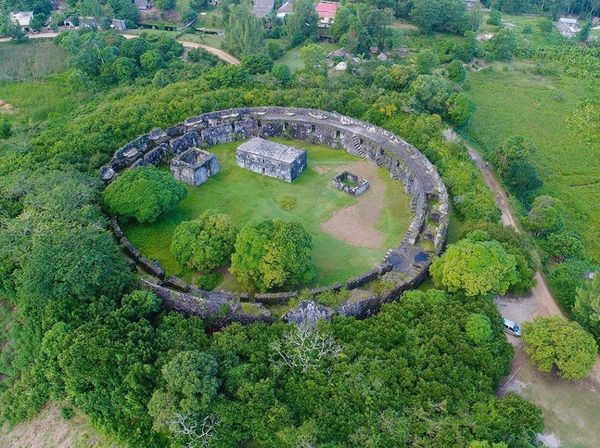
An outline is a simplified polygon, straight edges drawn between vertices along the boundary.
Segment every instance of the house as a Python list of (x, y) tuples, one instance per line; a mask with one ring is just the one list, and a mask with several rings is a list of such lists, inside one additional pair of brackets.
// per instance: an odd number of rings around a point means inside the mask
[(561, 17), (557, 23), (555, 24), (561, 35), (565, 37), (570, 38), (575, 37), (579, 29), (577, 26), (577, 19), (573, 18), (565, 17)]
[(63, 24), (65, 27), (74, 28), (78, 26), (79, 26), (79, 21), (78, 17), (74, 16), (69, 16), (63, 20)]
[(79, 27), (81, 28), (98, 29), (100, 26), (98, 21), (97, 18), (88, 16), (89, 17), (79, 17), (78, 19), (79, 23)]
[(21, 11), (17, 12), (13, 12), (9, 14), (11, 22), (16, 25), (21, 27), (23, 30), (28, 32), (31, 31), (30, 24), (33, 18), (33, 11)]
[(343, 47), (339, 49), (332, 52), (328, 53), (327, 57), (330, 59), (337, 58), (345, 58), (345, 57), (350, 55), (350, 53)]
[(307, 152), (285, 145), (265, 140), (261, 138), (255, 137), (238, 146), (236, 153), (236, 161), (237, 165), (250, 171), (283, 180), (291, 183), (297, 176), (303, 172), (307, 165)]
[(274, 5), (274, 0), (254, 0), (253, 12), (255, 17), (262, 18), (269, 14), (272, 10)]
[(217, 159), (215, 155), (209, 152), (201, 150), (197, 148), (191, 148), (171, 159), (170, 165), (170, 170), (176, 180), (180, 180), (186, 183), (194, 186), (198, 186), (205, 182), (212, 176), (219, 172), (220, 167)]
[(465, 5), (467, 10), (473, 9), (479, 2), (477, 1), (479, 0), (465, 0)]
[(382, 52), (377, 57), (378, 60), (383, 62), (388, 60), (388, 58), (386, 54)]
[(152, 5), (151, 6), (150, 0), (134, 0), (134, 4), (138, 9), (139, 10), (146, 10), (151, 9)]
[(323, 1), (315, 4), (315, 9), (319, 17), (319, 22), (318, 26), (321, 28), (329, 28), (334, 22), (338, 7), (339, 4), (336, 2), (327, 1)]
[(278, 8), (277, 13), (277, 18), (281, 20), (284, 20), (286, 16), (293, 13), (293, 1), (291, 0), (287, 0), (289, 1), (286, 1)]
[(124, 20), (116, 19), (112, 19), (111, 26), (111, 28), (119, 31), (123, 31), (127, 30), (126, 22)]

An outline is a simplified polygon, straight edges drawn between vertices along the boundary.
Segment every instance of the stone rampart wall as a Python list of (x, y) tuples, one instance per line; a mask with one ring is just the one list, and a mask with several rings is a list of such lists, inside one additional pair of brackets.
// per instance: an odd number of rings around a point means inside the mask
[[(343, 304), (335, 312), (361, 318), (372, 314), (382, 303), (415, 286), (425, 277), (432, 258), (443, 250), (448, 226), (448, 194), (440, 176), (429, 160), (415, 148), (392, 133), (364, 122), (335, 113), (306, 109), (278, 107), (257, 107), (217, 111), (190, 118), (166, 130), (156, 129), (131, 141), (115, 152), (111, 161), (99, 171), (104, 183), (109, 183), (125, 169), (168, 162), (172, 157), (192, 147), (207, 148), (214, 145), (255, 136), (264, 138), (289, 137), (330, 146), (369, 160), (389, 171), (392, 178), (401, 182), (406, 192), (412, 196), (411, 207), (414, 217), (399, 246), (389, 251), (384, 261), (371, 271), (341, 283), (302, 292), (302, 296), (316, 296), (328, 291), (337, 291), (343, 288), (354, 290), (376, 280), (393, 278), (393, 287), (390, 292), (375, 298), (371, 296)], [(150, 262), (127, 240), (114, 218), (111, 223), (115, 236), (129, 257), (145, 272), (156, 279), (152, 281), (142, 280), (142, 286), (158, 293), (167, 308), (190, 314), (217, 319), (219, 325), (235, 320), (245, 322), (272, 320), (268, 311), (259, 304), (283, 304), (300, 295), (299, 291), (251, 295), (226, 292), (210, 292), (198, 290), (175, 278), (165, 278), (165, 274), (158, 264)], [(228, 314), (216, 316), (216, 309), (223, 311), (226, 304)], [(435, 222), (428, 219), (433, 213), (436, 218)]]

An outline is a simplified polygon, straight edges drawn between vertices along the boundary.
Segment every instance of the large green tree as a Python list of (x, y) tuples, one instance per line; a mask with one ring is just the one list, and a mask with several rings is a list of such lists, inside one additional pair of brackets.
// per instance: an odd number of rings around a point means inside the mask
[(160, 214), (171, 209), (187, 195), (187, 189), (183, 183), (174, 179), (170, 173), (153, 167), (140, 167), (126, 171), (108, 186), (103, 193), (103, 199), (110, 212), (124, 219), (133, 218), (142, 223), (155, 221)]
[(312, 238), (299, 223), (276, 220), (266, 220), (259, 223), (245, 226), (239, 233), (235, 244), (235, 252), (232, 258), (231, 271), (242, 284), (249, 286), (259, 291), (287, 288), (294, 288), (309, 284), (314, 280), (316, 272), (311, 259), (312, 247)]
[(524, 221), (525, 226), (537, 236), (544, 236), (561, 230), (564, 225), (564, 206), (559, 200), (547, 195), (543, 195), (535, 198), (532, 207)]
[(491, 293), (496, 294), (503, 294), (518, 281), (515, 258), (506, 252), (502, 245), (496, 241), (473, 241), (469, 239), (464, 239), (450, 246), (445, 253), (431, 264), (430, 273), (436, 286), (443, 288), (451, 292), (463, 292), (468, 296), (473, 296)]
[(254, 16), (251, 3), (246, 0), (241, 3), (236, 5), (229, 6), (230, 12), (225, 27), (225, 33), (224, 48), (237, 56), (250, 55), (260, 52), (263, 48), (264, 40), (264, 29), (261, 21)]
[(292, 45), (296, 45), (308, 39), (316, 38), (318, 34), (318, 22), (319, 18), (314, 6), (313, 0), (295, 0), (293, 3), (293, 14), (286, 16), (285, 27), (285, 32)]
[(597, 272), (593, 279), (581, 287), (577, 289), (573, 311), (578, 321), (594, 335), (600, 341), (600, 276)]
[(577, 323), (563, 320), (555, 316), (546, 318), (536, 317), (533, 322), (528, 322), (523, 325), (523, 339), (526, 353), (541, 372), (550, 372), (555, 368), (560, 377), (575, 380), (583, 378), (589, 374), (595, 365), (598, 348), (594, 338)]
[(180, 264), (188, 269), (192, 269), (207, 273), (218, 267), (227, 264), (234, 249), (234, 245), (237, 231), (228, 215), (220, 214), (214, 214), (204, 212), (197, 220), (183, 222), (176, 228), (171, 241), (171, 252)]

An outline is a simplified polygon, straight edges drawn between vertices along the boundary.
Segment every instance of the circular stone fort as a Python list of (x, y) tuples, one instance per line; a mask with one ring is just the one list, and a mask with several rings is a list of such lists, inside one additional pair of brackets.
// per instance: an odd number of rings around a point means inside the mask
[[(185, 173), (177, 168), (180, 160), (193, 157), (189, 164), (200, 174), (188, 173), (189, 183), (199, 184), (219, 168), (206, 150), (212, 146), (234, 141), (244, 141), (258, 137), (265, 139), (276, 137), (293, 138), (315, 144), (324, 144), (362, 158), (388, 170), (392, 179), (402, 183), (406, 192), (411, 195), (412, 222), (398, 246), (389, 250), (380, 264), (373, 269), (343, 282), (306, 290), (259, 294), (201, 290), (176, 277), (168, 277), (158, 263), (147, 260), (127, 238), (115, 217), (111, 218), (111, 227), (121, 248), (143, 273), (140, 280), (140, 286), (153, 292), (162, 299), (165, 308), (211, 320), (215, 328), (234, 322), (249, 323), (257, 321), (271, 322), (275, 319), (267, 306), (287, 304), (292, 299), (302, 299), (297, 306), (291, 308), (282, 318), (289, 322), (299, 322), (306, 319), (329, 318), (334, 314), (364, 318), (378, 311), (383, 303), (390, 301), (400, 293), (416, 286), (425, 278), (432, 259), (443, 251), (448, 225), (448, 194), (440, 176), (430, 161), (413, 146), (386, 130), (336, 113), (317, 110), (282, 107), (259, 107), (230, 109), (202, 114), (167, 129), (156, 129), (135, 139), (116, 151), (111, 161), (100, 169), (101, 178), (107, 185), (125, 170), (140, 166), (170, 163), (174, 175), (184, 177)], [(349, 290), (348, 298), (336, 307), (323, 306), (312, 300), (325, 292)], [(372, 287), (378, 280), (385, 288)]]

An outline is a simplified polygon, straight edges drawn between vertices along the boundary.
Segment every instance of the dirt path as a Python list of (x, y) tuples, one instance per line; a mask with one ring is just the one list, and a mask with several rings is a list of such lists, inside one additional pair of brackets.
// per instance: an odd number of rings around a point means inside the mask
[(378, 175), (377, 168), (374, 164), (363, 160), (338, 168), (337, 171), (348, 171), (369, 180), (369, 189), (357, 198), (357, 203), (338, 210), (326, 221), (321, 224), (321, 229), (336, 238), (350, 245), (358, 247), (377, 248), (382, 245), (385, 236), (376, 228), (383, 206), (383, 196), (385, 192), (385, 187)]

